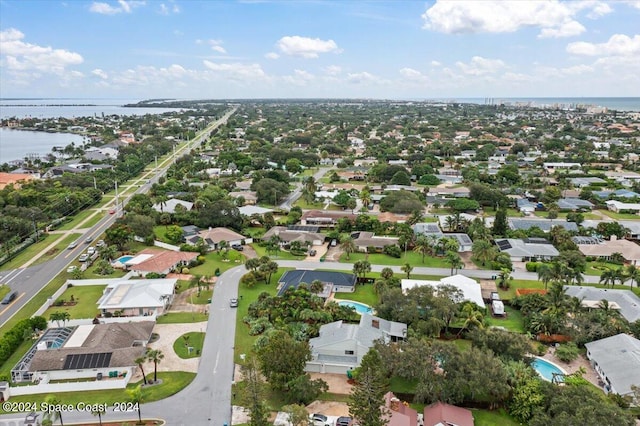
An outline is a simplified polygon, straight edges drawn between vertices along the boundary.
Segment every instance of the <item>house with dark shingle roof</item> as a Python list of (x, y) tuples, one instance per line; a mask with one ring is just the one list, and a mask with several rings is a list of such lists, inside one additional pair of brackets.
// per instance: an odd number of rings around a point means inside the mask
[(302, 283), (310, 284), (317, 280), (323, 283), (331, 285), (330, 292), (354, 292), (357, 279), (354, 274), (332, 271), (302, 270), (295, 270), (285, 272), (280, 279), (279, 286), (278, 296), (281, 296), (290, 288), (296, 289)]

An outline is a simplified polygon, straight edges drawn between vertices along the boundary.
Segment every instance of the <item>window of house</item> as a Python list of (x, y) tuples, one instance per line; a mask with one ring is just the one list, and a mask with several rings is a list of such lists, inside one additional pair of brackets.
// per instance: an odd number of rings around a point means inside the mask
[(345, 355), (354, 355), (354, 351), (350, 350), (345, 350)]

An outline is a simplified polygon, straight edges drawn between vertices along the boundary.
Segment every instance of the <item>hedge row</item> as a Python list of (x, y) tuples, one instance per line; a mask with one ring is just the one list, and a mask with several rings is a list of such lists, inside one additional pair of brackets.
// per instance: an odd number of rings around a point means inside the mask
[(41, 330), (45, 330), (47, 327), (47, 320), (43, 317), (38, 316), (30, 318), (24, 319), (15, 324), (9, 331), (0, 338), (0, 365), (7, 361), (23, 342), (31, 337), (32, 334), (36, 329)]

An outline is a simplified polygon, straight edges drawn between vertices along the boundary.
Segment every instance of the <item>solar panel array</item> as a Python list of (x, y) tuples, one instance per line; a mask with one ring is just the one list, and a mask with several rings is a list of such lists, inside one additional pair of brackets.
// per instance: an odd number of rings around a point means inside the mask
[(498, 240), (497, 239), (496, 244), (502, 252), (503, 251), (513, 248), (512, 247), (512, 246), (508, 240)]
[(575, 236), (571, 238), (573, 242), (579, 245), (594, 245), (602, 243), (604, 241), (601, 239), (596, 237), (580, 236)]
[(67, 355), (63, 369), (67, 370), (70, 369), (86, 369), (103, 368), (108, 367), (112, 356), (112, 352), (105, 353), (99, 353), (77, 354)]

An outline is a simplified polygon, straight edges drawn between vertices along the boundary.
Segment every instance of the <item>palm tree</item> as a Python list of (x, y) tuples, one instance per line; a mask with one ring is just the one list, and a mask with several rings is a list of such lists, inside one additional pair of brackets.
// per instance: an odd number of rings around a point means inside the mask
[(483, 327), (483, 321), (484, 317), (481, 311), (478, 310), (476, 305), (472, 303), (466, 303), (461, 310), (462, 316), (464, 318), (464, 322), (460, 330), (457, 335), (459, 336), (464, 330), (468, 330), (474, 327), (482, 329)]
[(137, 409), (139, 420), (139, 424), (142, 424), (140, 407), (144, 401), (141, 385), (138, 385), (137, 387), (130, 389), (126, 389), (126, 392), (129, 397), (129, 402), (133, 403)]
[(411, 264), (407, 263), (405, 263), (401, 268), (402, 271), (406, 273), (407, 279), (410, 279), (410, 275), (413, 269), (413, 267)]
[(450, 233), (451, 232), (455, 231), (457, 226), (456, 223), (454, 216), (447, 216), (445, 220), (445, 224)]
[(473, 256), (477, 261), (481, 262), (483, 267), (485, 266), (487, 261), (491, 261), (494, 260), (497, 254), (497, 250), (495, 246), (489, 241), (485, 239), (479, 239), (474, 241), (472, 248)]
[(60, 424), (64, 426), (61, 410), (59, 407), (61, 406), (61, 401), (54, 395), (48, 395), (45, 399), (46, 405), (53, 408), (49, 411), (46, 411), (44, 415), (47, 420), (51, 420), (53, 424), (56, 420), (60, 420)]
[(164, 357), (164, 354), (159, 350), (151, 350), (147, 355), (147, 359), (148, 359), (154, 363), (154, 383), (157, 382), (157, 366), (161, 361)]
[(143, 376), (144, 384), (146, 385), (148, 384), (147, 381), (145, 373), (143, 369), (143, 364), (145, 363), (147, 359), (145, 356), (142, 356), (135, 359), (134, 362), (140, 369)]
[(309, 289), (312, 293), (317, 293), (315, 294), (322, 292), (324, 288), (324, 284), (319, 280), (315, 280), (311, 282)]
[(604, 284), (605, 286), (610, 285), (612, 289), (614, 285), (618, 275), (616, 271), (612, 269), (607, 268), (607, 269), (603, 271), (600, 277), (599, 282), (600, 284)]
[(545, 287), (545, 290), (547, 290), (548, 284), (553, 278), (553, 271), (551, 267), (547, 264), (539, 264), (536, 271), (538, 276), (538, 281), (542, 281)]
[(92, 415), (97, 416), (98, 416), (99, 420), (99, 425), (102, 426), (102, 421), (101, 416), (106, 413), (106, 411), (103, 407), (105, 406), (101, 404), (95, 404), (91, 406), (93, 407), (91, 411)]
[(463, 267), (464, 263), (458, 253), (453, 251), (448, 251), (445, 255), (445, 262), (449, 264), (451, 268), (450, 276), (454, 274), (454, 268), (457, 274), (458, 269)]
[(511, 272), (509, 269), (503, 268), (500, 273), (496, 281), (498, 282), (498, 286), (503, 289), (505, 290), (509, 289), (510, 286), (512, 281), (513, 281), (513, 277), (511, 276)]
[(630, 287), (633, 288), (633, 287), (634, 281), (637, 287), (640, 280), (640, 268), (637, 268), (635, 265), (631, 264), (627, 266), (625, 271), (626, 279), (631, 281)]
[(368, 205), (371, 204), (371, 194), (369, 189), (366, 185), (360, 192), (359, 197), (364, 207), (370, 206)]
[(366, 274), (371, 271), (371, 263), (365, 260), (359, 260), (354, 263), (353, 267), (353, 271), (357, 276), (361, 276), (362, 279), (366, 278)]
[(98, 251), (100, 258), (104, 260), (111, 261), (115, 258), (118, 252), (117, 246), (113, 245), (104, 245), (98, 249)]
[(420, 235), (416, 238), (413, 251), (422, 255), (422, 262), (424, 264), (425, 256), (433, 252), (433, 247), (432, 243), (430, 239), (423, 235)]
[(357, 249), (357, 247), (353, 239), (349, 235), (341, 240), (340, 248), (347, 254), (347, 260), (350, 260), (350, 254), (355, 252)]

